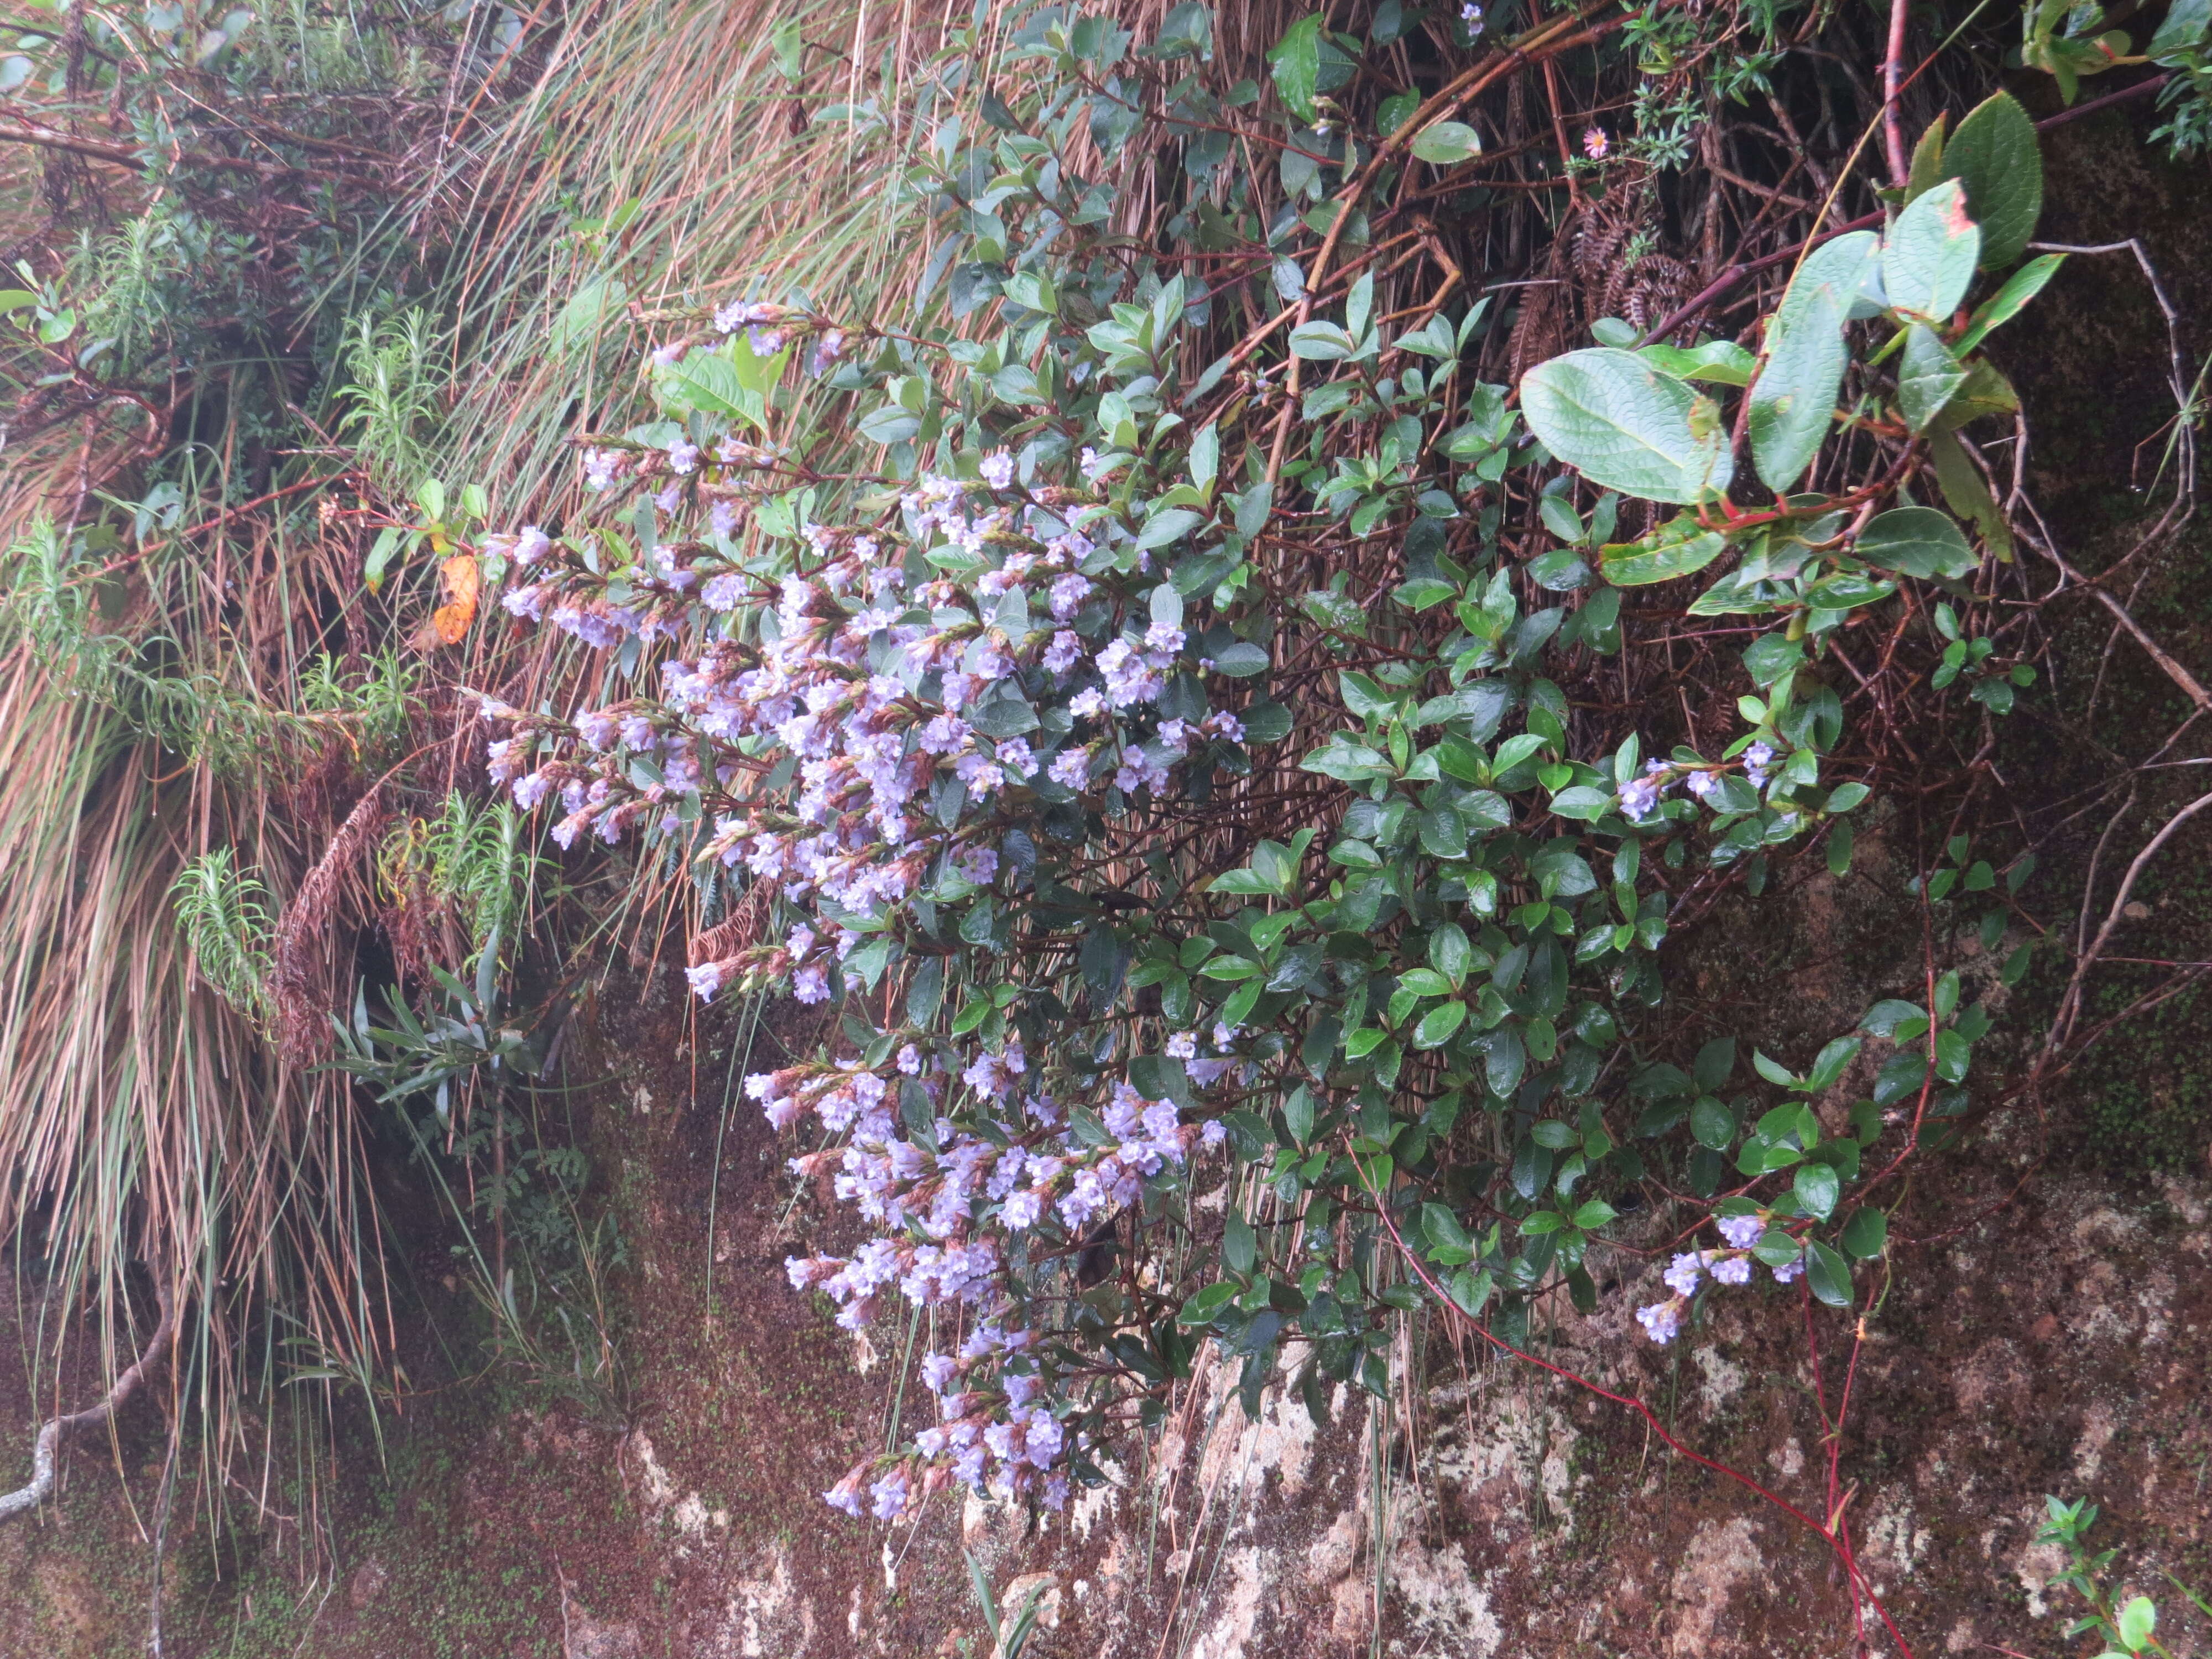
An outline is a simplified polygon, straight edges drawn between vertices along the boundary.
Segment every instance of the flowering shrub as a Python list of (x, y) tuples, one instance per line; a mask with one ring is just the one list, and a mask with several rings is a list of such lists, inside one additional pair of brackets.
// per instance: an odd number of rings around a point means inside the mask
[[(1316, 295), (1377, 166), (1448, 172), (1474, 152), (1442, 99), (1370, 137), (1322, 111), (1298, 32), (1275, 56), (1283, 115), (1255, 118), (1293, 194), (1337, 210), (1278, 214), (1270, 238), (1285, 309), (1224, 351), (1212, 294), (1115, 237), (1101, 162), (1158, 100), (1197, 134), (1230, 112), (1177, 76), (1207, 49), (1203, 12), (1181, 7), (1142, 56), (1106, 21), (1042, 10), (1017, 37), (1027, 94), (985, 124), (945, 116), (907, 176), (944, 214), (924, 302), (896, 330), (757, 295), (698, 308), (647, 367), (662, 419), (581, 441), (597, 522), (492, 538), (508, 611), (606, 653), (606, 700), (572, 713), (485, 701), (490, 775), (568, 848), (592, 837), (686, 860), (712, 906), (759, 894), (773, 928), (714, 927), (689, 977), (702, 999), (775, 988), (836, 1010), (838, 1037), (818, 1057), (747, 1079), (748, 1093), (873, 1230), (850, 1257), (794, 1258), (788, 1271), (858, 1329), (897, 1297), (938, 1310), (941, 1343), (920, 1363), (939, 1419), (827, 1494), (842, 1510), (892, 1519), (948, 1480), (1059, 1505), (1119, 1427), (1151, 1420), (1208, 1338), (1237, 1362), (1248, 1411), (1282, 1364), (1317, 1416), (1333, 1381), (1387, 1392), (1390, 1318), (1418, 1304), (1408, 1268), (1515, 1346), (1547, 1291), (1596, 1305), (1588, 1258), (1646, 1190), (1691, 1206), (1642, 1329), (1670, 1340), (1705, 1287), (1803, 1280), (1821, 1303), (1851, 1304), (1851, 1262), (1885, 1248), (1881, 1182), (1950, 1114), (1988, 1017), (1930, 963), (1925, 1003), (1884, 1002), (1799, 1071), (1720, 1037), (1677, 1066), (1656, 958), (1674, 916), (1813, 846), (1842, 872), (1865, 782), (1831, 777), (1844, 717), (1826, 658), (1844, 629), (1912, 588), (1968, 604), (1973, 572), (2009, 548), (1963, 425), (2010, 398), (1975, 348), (2032, 298), (2057, 261), (2030, 263), (1967, 316), (1969, 289), (2024, 251), (2017, 185), (2035, 141), (2008, 99), (1984, 106), (1963, 175), (1925, 179), (1886, 231), (1837, 237), (1808, 252), (1758, 341), (1650, 342), (1618, 321), (1508, 388), (1464, 372), (1487, 301), (1382, 316), (1371, 270)], [(1565, 690), (1623, 647), (1623, 591), (1703, 574), (1691, 616), (1756, 618), (1733, 740), (1650, 754)], [(1945, 614), (1979, 707), (1998, 714), (2029, 676)], [(1261, 188), (1194, 135), (1187, 163), (1250, 226)], [(1815, 1110), (1871, 1036), (1893, 1048), (1846, 1123)], [(1936, 902), (1995, 885), (1962, 844)]]

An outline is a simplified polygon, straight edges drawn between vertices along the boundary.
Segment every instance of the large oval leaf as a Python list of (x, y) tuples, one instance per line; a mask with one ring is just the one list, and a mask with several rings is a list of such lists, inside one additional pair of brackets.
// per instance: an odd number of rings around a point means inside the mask
[(1648, 500), (1688, 505), (1725, 490), (1732, 477), (1733, 461), (1717, 410), (1684, 380), (1660, 371), (1630, 351), (1595, 347), (1565, 355), (1529, 369), (1520, 383), (1523, 412), (1528, 424), (1550, 451), (1601, 485)]
[(1891, 509), (1875, 517), (1860, 534), (1855, 549), (1859, 557), (1880, 568), (1923, 579), (1936, 577), (1960, 578), (1972, 574), (1979, 562), (1958, 526), (1947, 514), (1929, 507), (1907, 506)]
[(1815, 249), (1806, 257), (1784, 294), (1772, 326), (1791, 327), (1815, 295), (1824, 291), (1832, 295), (1850, 321), (1873, 313), (1852, 309), (1856, 298), (1872, 286), (1878, 289), (1881, 252), (1881, 239), (1870, 230), (1841, 235)]
[(1913, 201), (1900, 214), (1883, 242), (1882, 277), (1889, 306), (1938, 322), (1948, 320), (1963, 300), (1980, 258), (1981, 232), (1966, 212), (1965, 189), (1957, 179), (1948, 179)]
[(1845, 298), (1822, 283), (1790, 313), (1790, 321), (1778, 313), (1769, 330), (1766, 360), (1751, 392), (1748, 425), (1756, 471), (1761, 481), (1778, 495), (1786, 495), (1803, 475), (1828, 432), (1848, 359), (1842, 332)]
[(2043, 193), (2043, 173), (2034, 124), (2018, 101), (2009, 94), (2000, 91), (1969, 112), (1942, 150), (1943, 173), (1960, 180), (1965, 187), (1966, 210), (1982, 231), (1980, 264), (1986, 269), (2001, 270), (2012, 264), (2026, 250), (2039, 216)]
[(1482, 147), (1480, 135), (1474, 128), (1459, 122), (1443, 121), (1432, 124), (1414, 137), (1410, 147), (1414, 155), (1422, 161), (1440, 167), (1455, 164), (1480, 154)]

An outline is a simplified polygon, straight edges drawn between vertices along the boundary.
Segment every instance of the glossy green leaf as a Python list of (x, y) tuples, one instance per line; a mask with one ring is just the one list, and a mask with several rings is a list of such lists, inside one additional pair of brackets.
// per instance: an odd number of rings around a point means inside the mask
[(1415, 1048), (1431, 1048), (1440, 1046), (1452, 1036), (1464, 1022), (1468, 1012), (1468, 1005), (1455, 1000), (1441, 1004), (1425, 1015), (1416, 1028), (1413, 1038)]
[(1831, 1247), (1815, 1240), (1807, 1242), (1807, 1280), (1815, 1297), (1827, 1305), (1840, 1308), (1850, 1308), (1853, 1300), (1850, 1267), (1846, 1259)]
[(1887, 1245), (1887, 1216), (1877, 1208), (1866, 1207), (1855, 1211), (1841, 1230), (1840, 1241), (1847, 1254), (1863, 1260), (1879, 1256)]
[(1832, 1213), (1840, 1196), (1840, 1180), (1836, 1171), (1826, 1164), (1808, 1163), (1799, 1167), (1792, 1189), (1799, 1203), (1808, 1213), (1823, 1221)]
[(1322, 17), (1317, 15), (1306, 17), (1291, 25), (1277, 44), (1267, 52), (1273, 81), (1286, 106), (1302, 120), (1310, 123), (1315, 118), (1313, 98), (1319, 73)]
[(1699, 571), (1717, 559), (1727, 547), (1720, 534), (1698, 529), (1692, 521), (1685, 520), (1663, 528), (1656, 536), (1642, 542), (1609, 545), (1600, 550), (1600, 568), (1607, 581), (1616, 586), (1642, 586), (1669, 580)]

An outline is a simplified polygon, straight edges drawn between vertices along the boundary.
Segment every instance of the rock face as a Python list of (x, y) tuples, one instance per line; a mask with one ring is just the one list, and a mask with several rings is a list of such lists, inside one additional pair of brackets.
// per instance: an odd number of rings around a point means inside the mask
[[(1826, 1545), (1776, 1504), (1670, 1452), (1633, 1413), (1432, 1322), (1419, 1332), (1420, 1384), (1387, 1401), (1340, 1389), (1322, 1425), (1284, 1389), (1247, 1421), (1226, 1367), (1204, 1363), (1158, 1432), (1063, 1516), (1038, 1517), (940, 1494), (916, 1525), (885, 1530), (834, 1515), (815, 1494), (882, 1439), (898, 1394), (902, 1330), (857, 1345), (788, 1288), (777, 1264), (831, 1215), (793, 1207), (766, 1126), (690, 1105), (596, 1115), (592, 1156), (622, 1195), (628, 1248), (619, 1410), (585, 1409), (544, 1384), (450, 1389), (385, 1423), (385, 1463), (355, 1418), (339, 1480), (319, 1487), (338, 1589), (306, 1596), (299, 1531), (277, 1519), (254, 1534), (261, 1555), (211, 1574), (199, 1516), (172, 1518), (167, 1623), (172, 1654), (305, 1650), (335, 1659), (545, 1653), (571, 1659), (987, 1654), (969, 1558), (1012, 1611), (1037, 1595), (1032, 1659), (1553, 1658), (1596, 1653), (1707, 1659), (1838, 1650), (1851, 1629), (1852, 1600)], [(1760, 1284), (1709, 1297), (1703, 1322), (1664, 1350), (1645, 1341), (1628, 1317), (1658, 1267), (1622, 1250), (1593, 1316), (1561, 1305), (1537, 1322), (1541, 1356), (1615, 1394), (1642, 1398), (1676, 1437), (1814, 1517), (1843, 1509), (1864, 1576), (1917, 1651), (2051, 1650), (2069, 1598), (2045, 1588), (2058, 1560), (2033, 1544), (2046, 1492), (2100, 1502), (2130, 1585), (2206, 1577), (2203, 1474), (2212, 1445), (2201, 1389), (2212, 1350), (2212, 1188), (2178, 1178), (2130, 1188), (2075, 1174), (2026, 1185), (2002, 1121), (1893, 1228), (1896, 1279), (1867, 1317), (1832, 1483), (1797, 1290)], [(143, 1642), (148, 1562), (134, 1522), (159, 1486), (159, 1421), (145, 1409), (121, 1427), (130, 1501), (102, 1446), (74, 1448), (59, 1501), (33, 1523), (1, 1533), (0, 1659), (125, 1654)], [(606, 1056), (668, 1053), (668, 1004), (643, 997), (602, 1040)], [(1821, 1388), (1833, 1401), (1851, 1360), (1852, 1322), (1818, 1315)], [(608, 1097), (684, 1102), (678, 1082), (615, 1058)], [(15, 1364), (1, 1366), (0, 1435), (27, 1447), (33, 1415)], [(406, 1359), (413, 1376), (435, 1375), (435, 1322), (460, 1313), (432, 1303)], [(707, 1173), (719, 1133), (722, 1155), (709, 1241)], [(2191, 1635), (2194, 1615), (2168, 1595), (2162, 1625)]]

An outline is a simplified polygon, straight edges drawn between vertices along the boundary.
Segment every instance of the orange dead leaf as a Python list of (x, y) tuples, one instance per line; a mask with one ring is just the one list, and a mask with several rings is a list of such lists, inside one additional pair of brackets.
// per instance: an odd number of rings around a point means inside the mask
[(413, 641), (419, 651), (457, 644), (465, 635), (476, 615), (482, 582), (477, 561), (472, 555), (460, 554), (445, 559), (441, 568), (447, 603), (437, 609)]

